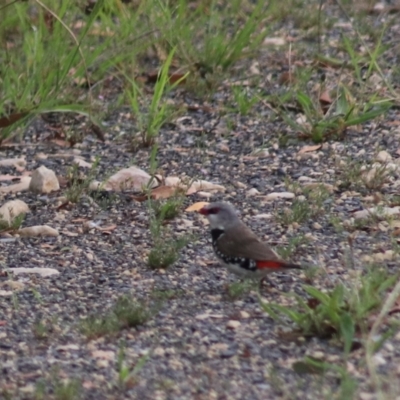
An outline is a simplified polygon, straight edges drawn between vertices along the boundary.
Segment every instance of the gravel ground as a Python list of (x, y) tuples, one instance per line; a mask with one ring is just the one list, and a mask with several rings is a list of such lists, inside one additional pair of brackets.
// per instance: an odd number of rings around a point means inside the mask
[[(50, 195), (38, 195), (27, 192), (6, 195), (2, 202), (17, 198), (26, 202), (32, 211), (25, 218), (24, 226), (46, 224), (59, 230), (60, 236), (53, 238), (0, 238), (0, 290), (14, 292), (0, 297), (0, 389), (12, 399), (33, 399), (38, 381), (43, 381), (50, 399), (56, 383), (78, 378), (82, 384), (81, 397), (87, 399), (222, 399), (332, 398), (340, 384), (336, 376), (297, 375), (291, 365), (308, 355), (333, 363), (342, 363), (343, 351), (334, 340), (287, 338), (280, 327), (262, 310), (255, 289), (233, 300), (227, 293), (227, 285), (237, 280), (215, 262), (203, 216), (183, 212), (169, 224), (175, 236), (194, 234), (195, 239), (182, 251), (179, 261), (168, 270), (152, 270), (147, 265), (147, 255), (152, 246), (147, 205), (122, 195), (107, 209), (101, 209), (86, 197), (77, 204), (59, 208), (62, 190)], [(239, 210), (244, 220), (265, 240), (284, 247), (294, 238), (303, 235), (308, 239), (291, 257), (297, 262), (318, 267), (320, 271), (312, 282), (316, 287), (329, 288), (365, 267), (367, 260), (383, 263), (396, 274), (399, 270), (397, 253), (385, 258), (392, 245), (391, 230), (386, 221), (354, 230), (347, 225), (356, 212), (375, 205), (377, 197), (385, 200), (398, 192), (400, 164), (399, 153), (400, 145), (399, 112), (395, 108), (383, 119), (366, 124), (359, 130), (349, 130), (342, 142), (329, 141), (317, 150), (301, 153), (301, 149), (312, 143), (291, 139), (284, 145), (280, 139), (290, 128), (273, 118), (269, 108), (259, 104), (256, 118), (230, 114), (219, 117), (216, 104), (226, 101), (227, 95), (223, 87), (209, 109), (191, 110), (161, 131), (157, 156), (158, 168), (166, 176), (197, 177), (223, 185), (227, 191), (211, 195), (211, 200), (231, 201)], [(41, 139), (51, 132), (48, 125), (38, 121), (27, 130), (22, 142), (8, 144), (0, 150), (0, 158), (26, 157), (28, 172), (43, 164), (63, 177), (76, 154), (88, 162), (100, 155), (99, 179), (132, 164), (149, 171), (149, 150), (144, 148), (129, 154), (126, 136), (119, 133), (135, 130), (124, 109), (108, 119), (104, 144), (89, 135), (71, 150)], [(164, 297), (156, 312), (143, 326), (123, 330), (117, 334), (89, 340), (79, 331), (79, 319), (108, 310), (124, 292), (151, 304)], [(289, 180), (302, 187), (311, 182), (326, 183), (332, 191), (323, 204), (323, 212), (304, 222), (285, 224), (277, 217), (283, 210), (291, 208), (292, 200), (270, 201), (264, 197), (274, 192), (291, 191)], [(370, 166), (386, 150), (397, 169), (391, 170), (384, 185), (378, 189), (368, 189), (357, 177), (348, 188), (343, 184), (357, 164)], [(306, 272), (273, 275), (260, 293), (265, 300), (287, 303), (286, 293), (294, 291), (303, 295), (301, 285), (307, 282)], [(376, 355), (379, 371), (392, 377), (392, 393), (400, 395), (400, 334), (394, 334)], [(366, 400), (376, 398), (369, 391), (364, 355), (361, 349), (351, 353), (347, 362), (347, 370), (360, 384), (358, 397)], [(144, 365), (125, 386), (118, 383), (117, 359), (121, 343), (125, 350), (124, 361), (132, 370), (142, 360)], [(18, 267), (45, 267), (59, 270), (58, 276), (42, 277), (33, 274), (14, 275), (6, 270)], [(263, 72), (279, 74), (281, 68), (262, 59), (258, 61)], [(114, 230), (83, 229), (88, 221), (98, 221), (102, 227), (117, 225)], [(49, 327), (46, 337), (39, 337), (34, 328), (39, 320)], [(198, 193), (185, 199), (185, 206), (206, 199)], [(11, 167), (0, 170), (2, 174), (17, 174)], [(351, 264), (348, 236), (352, 233)]]

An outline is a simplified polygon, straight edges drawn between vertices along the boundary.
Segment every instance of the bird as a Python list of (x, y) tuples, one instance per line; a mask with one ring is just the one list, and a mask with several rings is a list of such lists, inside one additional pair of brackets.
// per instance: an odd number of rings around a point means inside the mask
[(198, 212), (207, 217), (210, 224), (210, 229), (212, 241), (212, 246), (219, 261), (226, 266), (228, 270), (242, 278), (260, 279), (262, 281), (270, 272), (285, 271), (292, 269), (303, 269), (300, 265), (287, 262), (280, 257), (273, 249), (259, 239), (255, 233), (240, 220), (235, 209), (230, 203), (224, 202), (212, 202), (202, 207)]

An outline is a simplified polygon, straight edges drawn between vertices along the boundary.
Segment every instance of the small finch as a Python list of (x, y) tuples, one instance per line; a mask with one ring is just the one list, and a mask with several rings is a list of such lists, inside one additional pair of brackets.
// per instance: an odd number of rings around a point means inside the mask
[(241, 277), (261, 279), (272, 272), (289, 270), (290, 269), (301, 269), (301, 266), (286, 262), (273, 250), (266, 244), (261, 241), (238, 217), (235, 209), (230, 204), (223, 202), (214, 202), (203, 207), (199, 212), (207, 217), (210, 223), (212, 242), (213, 249), (218, 259), (232, 272)]

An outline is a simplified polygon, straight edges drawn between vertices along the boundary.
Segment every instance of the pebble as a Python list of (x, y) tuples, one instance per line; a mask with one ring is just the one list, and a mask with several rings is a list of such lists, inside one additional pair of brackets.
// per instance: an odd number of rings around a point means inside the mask
[(379, 152), (376, 157), (376, 161), (381, 163), (385, 163), (392, 160), (392, 156), (386, 151), (383, 150)]
[(228, 322), (226, 326), (229, 329), (236, 329), (241, 326), (241, 322), (236, 320), (232, 320), (228, 321)]
[(49, 193), (53, 191), (56, 191), (60, 189), (59, 182), (54, 171), (44, 166), (41, 166), (32, 173), (32, 177), (29, 186), (29, 191), (36, 193)]
[(295, 196), (295, 194), (291, 192), (274, 192), (264, 196), (264, 198), (262, 199), (269, 201), (269, 200), (286, 199), (293, 199)]
[(246, 196), (250, 197), (255, 196), (261, 193), (255, 188), (253, 188), (251, 189), (246, 192)]
[(383, 356), (378, 353), (374, 355), (372, 359), (374, 363), (375, 366), (382, 366), (386, 364), (387, 363)]

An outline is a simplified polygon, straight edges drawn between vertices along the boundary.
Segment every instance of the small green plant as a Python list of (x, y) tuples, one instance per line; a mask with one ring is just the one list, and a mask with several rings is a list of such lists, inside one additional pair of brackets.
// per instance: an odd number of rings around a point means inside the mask
[(298, 223), (300, 224), (304, 222), (309, 220), (312, 214), (312, 210), (310, 205), (306, 199), (300, 200), (295, 198), (292, 203), (291, 208), (285, 208), (281, 211), (279, 211), (276, 215), (278, 222), (284, 225), (289, 225), (294, 223)]
[(155, 214), (156, 218), (162, 221), (165, 220), (169, 220), (173, 219), (178, 216), (181, 210), (183, 203), (185, 197), (177, 195), (168, 199), (162, 200), (151, 200), (151, 207)]
[(300, 234), (297, 236), (291, 237), (289, 240), (288, 245), (284, 247), (280, 246), (278, 246), (276, 250), (277, 250), (278, 254), (284, 259), (289, 259), (303, 246), (307, 245), (309, 243), (309, 239), (304, 235)]
[(80, 324), (80, 330), (88, 339), (92, 339), (106, 335), (110, 335), (131, 327), (136, 327), (145, 323), (153, 314), (154, 310), (151, 310), (145, 303), (134, 300), (131, 296), (125, 295), (119, 298), (111, 309), (102, 316), (94, 315), (82, 320)]
[(46, 400), (50, 398), (56, 400), (78, 400), (82, 398), (82, 388), (81, 381), (77, 379), (66, 380), (62, 380), (57, 376), (53, 372), (51, 380), (47, 382), (42, 379), (36, 382), (34, 396), (34, 400)]
[(119, 348), (118, 356), (117, 361), (117, 367), (118, 378), (117, 387), (123, 391), (128, 390), (137, 384), (137, 375), (143, 368), (150, 356), (150, 352), (140, 358), (136, 364), (133, 368), (127, 365), (125, 361), (126, 356), (125, 351), (125, 346), (123, 342)]
[(329, 399), (327, 398), (344, 399), (352, 399), (357, 389), (357, 382), (349, 373), (346, 367), (326, 362), (322, 360), (317, 360), (311, 357), (307, 356), (303, 360), (294, 362), (292, 365), (293, 370), (300, 376), (305, 374), (322, 375), (322, 379), (326, 378), (328, 374), (335, 377), (335, 379), (341, 384), (335, 392), (335, 394), (331, 393), (327, 393), (327, 395), (322, 398)]
[(48, 338), (51, 331), (51, 328), (45, 320), (40, 319), (36, 321), (35, 321), (32, 327), (32, 332), (36, 339), (41, 340), (45, 340)]
[(142, 144), (148, 147), (154, 144), (157, 137), (162, 126), (172, 118), (174, 111), (170, 104), (163, 97), (184, 79), (186, 79), (186, 75), (171, 85), (169, 75), (169, 69), (175, 52), (174, 48), (169, 54), (161, 69), (154, 87), (154, 93), (149, 105), (145, 104), (147, 111), (141, 110), (141, 100), (144, 96), (136, 82), (132, 81), (132, 90), (127, 93), (133, 111), (137, 121), (142, 140)]
[(16, 232), (21, 227), (23, 222), (25, 218), (25, 213), (22, 213), (14, 217), (13, 214), (12, 210), (10, 210), (10, 219), (11, 221), (9, 222), (3, 219), (1, 215), (0, 216), (0, 232)]
[(182, 290), (173, 290), (171, 289), (169, 290), (153, 289), (150, 295), (151, 298), (157, 301), (163, 302), (167, 300), (173, 299), (181, 297), (184, 293), (184, 291)]
[(77, 379), (73, 379), (66, 381), (59, 381), (55, 384), (54, 391), (54, 396), (55, 400), (77, 400), (82, 398), (82, 389), (81, 382)]
[(97, 168), (99, 164), (100, 158), (96, 157), (87, 175), (83, 176), (79, 168), (79, 165), (75, 163), (69, 168), (67, 175), (69, 186), (65, 191), (65, 195), (68, 201), (72, 203), (77, 203), (84, 194), (88, 191), (90, 184), (93, 180), (97, 172)]
[(179, 258), (179, 254), (181, 250), (185, 247), (188, 242), (188, 238), (170, 239), (166, 239), (159, 236), (153, 239), (153, 246), (149, 253), (148, 258), (148, 265), (152, 268), (158, 269), (161, 268), (167, 268), (176, 262)]
[(294, 199), (290, 208), (286, 208), (276, 214), (277, 219), (281, 224), (288, 225), (295, 223), (302, 223), (323, 214), (327, 207), (325, 202), (330, 196), (329, 191), (322, 185), (311, 188), (306, 187), (302, 188), (297, 185), (297, 183), (287, 183), (286, 187), (292, 187), (292, 190), (296, 192), (301, 190), (303, 194), (303, 197), (298, 197)]
[(164, 226), (166, 220), (176, 215), (182, 204), (183, 198), (171, 198), (161, 203), (152, 201), (149, 202), (150, 222), (150, 230), (153, 241), (153, 246), (148, 255), (148, 265), (152, 268), (167, 268), (178, 260), (180, 252), (187, 244), (191, 238), (187, 236), (178, 238), (176, 239), (171, 237), (171, 233), (168, 227)]
[(274, 303), (262, 303), (262, 307), (273, 318), (280, 321), (282, 316), (286, 316), (295, 325), (298, 332), (304, 336), (315, 336), (323, 338), (328, 338), (335, 336), (343, 345), (346, 354), (351, 350), (356, 334), (368, 332), (368, 317), (381, 306), (386, 293), (395, 283), (398, 277), (390, 274), (384, 269), (379, 267), (371, 268), (368, 272), (348, 284), (341, 283), (337, 285), (330, 291), (326, 293), (311, 286), (305, 285), (303, 287), (306, 293), (311, 297), (305, 301), (301, 296), (294, 294), (295, 304), (290, 306), (284, 306)]
[(315, 143), (319, 143), (331, 138), (342, 138), (349, 127), (365, 123), (372, 120), (388, 111), (391, 106), (390, 101), (376, 101), (373, 99), (369, 102), (364, 103), (363, 109), (358, 109), (356, 100), (351, 95), (348, 89), (342, 86), (338, 93), (337, 100), (332, 104), (327, 112), (324, 112), (318, 100), (313, 98), (301, 90), (296, 93), (295, 98), (304, 115), (305, 120), (300, 123), (296, 120), (292, 119), (286, 112), (281, 113), (282, 118), (295, 130), (300, 133), (303, 138), (311, 138)]
[(256, 96), (251, 96), (248, 92), (247, 88), (245, 87), (233, 86), (232, 89), (234, 100), (236, 107), (241, 115), (247, 115), (253, 107), (255, 104), (259, 102), (259, 98)]
[(251, 280), (246, 280), (242, 281), (236, 281), (228, 285), (227, 290), (227, 294), (230, 300), (234, 301), (240, 299), (251, 291), (256, 288), (258, 289), (258, 282), (255, 282)]

